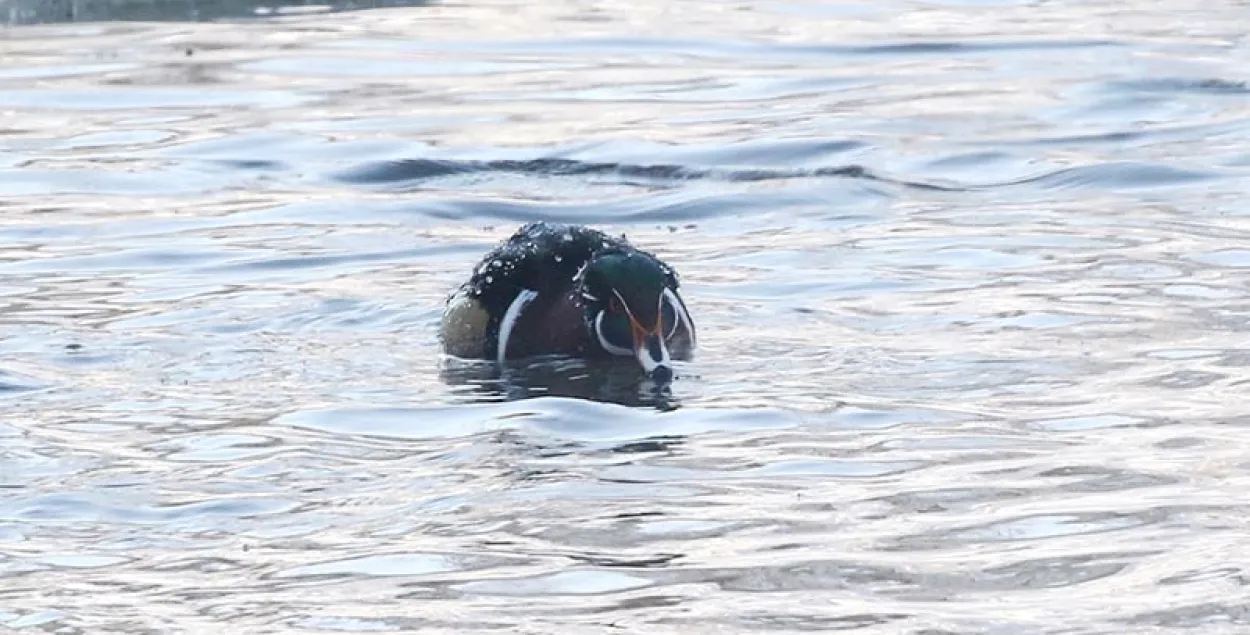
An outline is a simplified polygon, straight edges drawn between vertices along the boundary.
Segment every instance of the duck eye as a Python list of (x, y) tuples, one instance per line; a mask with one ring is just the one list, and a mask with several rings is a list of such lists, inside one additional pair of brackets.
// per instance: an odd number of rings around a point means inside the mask
[(620, 300), (614, 296), (615, 297), (611, 298), (609, 307), (610, 311), (614, 313), (618, 313), (622, 312), (622, 306)]

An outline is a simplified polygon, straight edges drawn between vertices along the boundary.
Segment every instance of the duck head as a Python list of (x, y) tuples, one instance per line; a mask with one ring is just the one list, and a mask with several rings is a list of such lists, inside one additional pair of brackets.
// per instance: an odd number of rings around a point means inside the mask
[[(578, 275), (577, 290), (583, 301), (585, 321), (593, 343), (612, 355), (634, 357), (648, 377), (658, 382), (668, 382), (673, 376), (670, 343), (679, 326), (691, 320), (677, 291), (678, 284), (674, 271), (652, 255), (636, 251), (613, 251), (595, 255)], [(693, 341), (693, 324), (685, 325)]]

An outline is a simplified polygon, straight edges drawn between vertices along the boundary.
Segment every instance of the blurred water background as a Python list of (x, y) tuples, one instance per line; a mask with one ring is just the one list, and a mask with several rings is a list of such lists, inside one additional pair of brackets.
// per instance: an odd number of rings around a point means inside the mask
[[(246, 0), (0, 0), (0, 236), (0, 627), (46, 633), (730, 633), (828, 631), (923, 634), (1246, 633), (1250, 628), (1250, 477), (1250, 344), (1250, 5), (1244, 1), (804, 0), (353, 1), (324, 4)], [(440, 358), (435, 326), (445, 298), (484, 251), (526, 220), (585, 222), (626, 234), (679, 269), (702, 345), (666, 394), (646, 390), (615, 369), (549, 361), (496, 378), (487, 367)]]

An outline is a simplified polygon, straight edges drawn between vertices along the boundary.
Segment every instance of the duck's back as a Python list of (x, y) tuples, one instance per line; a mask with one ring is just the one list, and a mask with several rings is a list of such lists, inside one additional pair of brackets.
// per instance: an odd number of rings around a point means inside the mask
[(603, 251), (633, 249), (623, 237), (614, 238), (591, 228), (538, 222), (525, 225), (483, 257), (470, 278), (449, 301), (442, 325), (442, 340), (448, 353), (465, 358), (489, 358), (497, 356), (500, 327), (509, 309), (521, 294), (529, 294), (524, 313), (514, 317), (520, 321), (513, 325), (518, 331), (529, 334), (526, 339), (518, 339), (510, 344), (509, 351), (518, 355), (560, 351), (573, 353), (580, 343), (567, 325), (581, 323), (571, 294), (578, 271), (596, 254)]
[(545, 298), (562, 295), (572, 288), (577, 273), (596, 252), (612, 249), (630, 249), (624, 238), (614, 238), (592, 228), (537, 222), (525, 225), (484, 257), (475, 268), (472, 276), (466, 284), (468, 294), (479, 302), (492, 315), (501, 315), (522, 291), (532, 291)]

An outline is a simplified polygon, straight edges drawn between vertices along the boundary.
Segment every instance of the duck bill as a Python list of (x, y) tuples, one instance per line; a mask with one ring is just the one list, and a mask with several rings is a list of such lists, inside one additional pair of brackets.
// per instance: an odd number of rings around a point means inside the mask
[(648, 377), (659, 382), (666, 382), (672, 379), (673, 373), (670, 355), (659, 328), (649, 332), (638, 328), (635, 322), (633, 331), (634, 337), (634, 352), (642, 368)]

